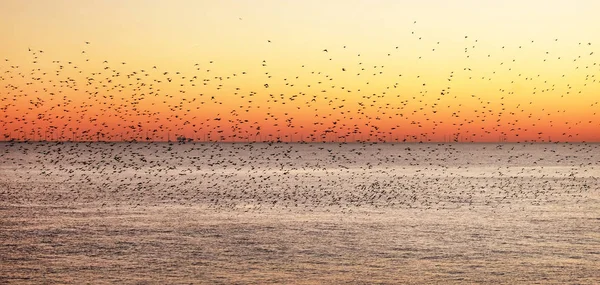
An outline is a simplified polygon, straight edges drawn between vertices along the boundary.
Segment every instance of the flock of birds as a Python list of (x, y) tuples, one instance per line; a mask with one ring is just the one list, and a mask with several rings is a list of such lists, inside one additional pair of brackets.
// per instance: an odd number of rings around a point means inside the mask
[[(94, 43), (82, 42), (81, 54), (70, 60), (57, 60), (40, 48), (28, 48), (30, 59), (20, 63), (8, 58), (0, 60), (0, 135), (3, 140), (55, 141), (202, 141), (273, 142), (277, 141), (332, 142), (371, 141), (407, 142), (512, 141), (588, 141), (598, 138), (589, 132), (600, 127), (598, 98), (590, 95), (597, 92), (600, 82), (595, 76), (600, 69), (591, 42), (563, 43), (558, 39), (542, 44), (533, 40), (516, 46), (491, 47), (467, 36), (460, 40), (465, 44), (458, 55), (449, 50), (457, 46), (425, 38), (415, 29), (406, 39), (383, 54), (363, 53), (345, 45), (306, 52), (306, 63), (291, 67), (281, 62), (257, 58), (255, 66), (241, 66), (237, 72), (229, 72), (230, 67), (210, 59), (190, 63), (181, 70), (168, 70), (153, 64), (138, 68), (124, 61), (94, 60), (102, 56), (89, 51)], [(265, 49), (277, 49), (277, 41), (265, 40)], [(406, 46), (419, 47), (416, 54), (406, 54)], [(452, 57), (453, 64), (447, 64), (438, 54)]]
[(117, 142), (11, 142), (3, 143), (0, 155), (0, 196), (2, 203), (16, 205), (51, 205), (62, 208), (90, 207), (100, 209), (159, 207), (205, 207), (213, 211), (235, 211), (239, 213), (306, 212), (335, 212), (374, 211), (389, 209), (440, 210), (447, 209), (490, 209), (509, 208), (513, 210), (522, 210), (532, 206), (555, 204), (584, 207), (597, 200), (600, 174), (600, 145), (584, 143), (523, 144), (387, 143), (174, 143), (155, 142), (141, 143)]
[[(0, 143), (0, 202), (12, 204), (30, 203), (69, 206), (92, 204), (100, 208), (126, 206), (205, 205), (214, 210), (239, 209), (246, 211), (285, 210), (325, 210), (350, 211), (366, 207), (372, 209), (388, 207), (430, 209), (537, 204), (558, 201), (577, 203), (597, 194), (600, 158), (597, 144), (453, 144), (464, 141), (578, 141), (594, 137), (579, 131), (599, 129), (597, 97), (588, 96), (600, 86), (592, 42), (575, 43), (567, 57), (553, 52), (552, 47), (534, 42), (481, 50), (479, 40), (463, 37), (462, 63), (443, 68), (435, 54), (447, 48), (442, 42), (426, 40), (416, 32), (412, 32), (409, 39), (381, 56), (383, 64), (349, 46), (329, 47), (313, 52), (318, 55), (295, 69), (298, 73), (285, 72), (280, 62), (257, 58), (255, 67), (228, 73), (214, 59), (190, 63), (184, 70), (166, 70), (159, 66), (135, 67), (126, 62), (94, 61), (99, 55), (89, 56), (89, 41), (73, 61), (52, 59), (43, 49), (29, 48), (29, 62), (19, 63), (7, 58), (0, 61), (0, 131), (4, 142)], [(539, 48), (547, 48), (536, 63), (523, 63)], [(406, 44), (422, 47), (418, 56), (403, 54)], [(450, 69), (442, 77), (432, 75), (430, 71)], [(266, 48), (276, 49), (277, 41), (265, 40)], [(443, 144), (415, 144), (411, 142), (447, 142)], [(474, 91), (491, 86), (499, 90)], [(566, 107), (576, 102), (577, 111)], [(547, 131), (560, 130), (551, 138)], [(541, 66), (537, 71), (527, 66)]]

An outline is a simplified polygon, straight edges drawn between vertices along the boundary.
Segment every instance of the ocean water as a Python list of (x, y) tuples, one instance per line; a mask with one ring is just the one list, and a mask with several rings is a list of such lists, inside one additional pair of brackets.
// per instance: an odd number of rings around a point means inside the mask
[(314, 143), (310, 144), (262, 143), (16, 143), (0, 142), (0, 283), (15, 284), (381, 284), (461, 283), (512, 284), (600, 284), (600, 144), (428, 144)]

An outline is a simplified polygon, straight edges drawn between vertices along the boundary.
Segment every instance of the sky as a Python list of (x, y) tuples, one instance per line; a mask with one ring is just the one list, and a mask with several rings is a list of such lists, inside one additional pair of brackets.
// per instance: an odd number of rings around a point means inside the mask
[(0, 140), (173, 140), (184, 137), (200, 141), (463, 141), (485, 142), (600, 141), (600, 67), (598, 1), (347, 1), (93, 1), (89, 0), (65, 1), (3, 0), (0, 4), (0, 128)]

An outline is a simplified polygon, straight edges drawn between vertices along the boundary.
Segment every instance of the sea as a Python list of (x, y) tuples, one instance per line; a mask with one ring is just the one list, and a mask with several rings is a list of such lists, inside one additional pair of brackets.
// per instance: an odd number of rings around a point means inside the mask
[(600, 143), (267, 143), (71, 142), (0, 142), (0, 284), (600, 284)]

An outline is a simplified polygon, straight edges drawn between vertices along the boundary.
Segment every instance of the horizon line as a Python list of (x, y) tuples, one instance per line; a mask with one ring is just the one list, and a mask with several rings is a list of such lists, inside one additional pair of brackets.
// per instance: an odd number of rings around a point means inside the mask
[(358, 141), (360, 140), (352, 141), (277, 141), (179, 141), (157, 140), (116, 140), (112, 141), (108, 140), (32, 140), (19, 140), (13, 139), (11, 140), (0, 140), (0, 143), (166, 143), (189, 144), (217, 144), (221, 143), (228, 144), (333, 144), (347, 144), (364, 143), (387, 144), (567, 144), (571, 143), (576, 144), (595, 144), (600, 143), (600, 141)]

